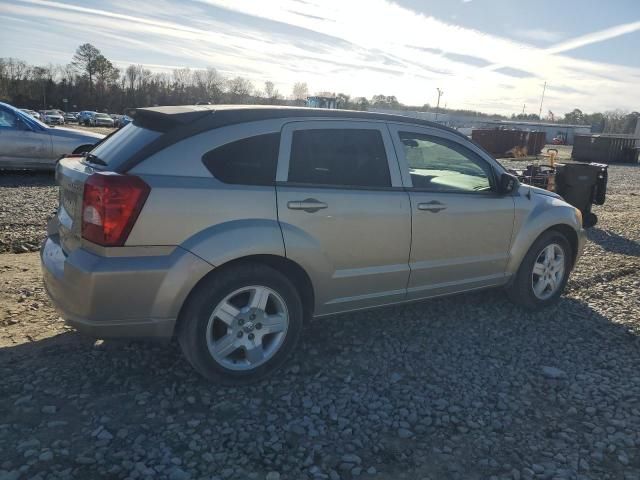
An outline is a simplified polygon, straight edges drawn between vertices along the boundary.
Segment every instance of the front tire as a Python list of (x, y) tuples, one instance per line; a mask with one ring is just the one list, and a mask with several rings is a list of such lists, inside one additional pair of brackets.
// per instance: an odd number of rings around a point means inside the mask
[(248, 384), (260, 380), (276, 371), (286, 360), (297, 344), (303, 325), (303, 308), (299, 293), (290, 281), (276, 269), (260, 264), (245, 264), (221, 269), (198, 285), (189, 298), (180, 316), (178, 330), (178, 340), (185, 357), (200, 374), (209, 380), (228, 385)]
[(507, 294), (513, 302), (529, 310), (535, 311), (549, 306), (557, 302), (564, 290), (572, 267), (572, 252), (569, 242), (563, 234), (557, 231), (550, 230), (542, 234), (533, 244), (525, 256), (512, 283), (507, 289)]

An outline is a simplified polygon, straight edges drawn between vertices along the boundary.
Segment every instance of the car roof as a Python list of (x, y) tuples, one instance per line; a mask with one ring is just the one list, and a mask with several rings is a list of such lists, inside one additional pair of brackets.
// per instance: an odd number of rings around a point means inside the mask
[(354, 120), (374, 120), (426, 126), (449, 132), (467, 140), (467, 137), (455, 130), (436, 123), (404, 116), (360, 111), (295, 107), (243, 105), (185, 105), (181, 106), (167, 106), (132, 109), (129, 114), (133, 117), (133, 125), (163, 132), (161, 136), (121, 163), (117, 168), (117, 172), (126, 172), (152, 154), (174, 143), (219, 127), (255, 121), (283, 118), (320, 118)]
[(462, 134), (455, 130), (437, 123), (401, 115), (348, 110), (279, 106), (235, 105), (184, 105), (180, 106), (165, 106), (134, 109), (131, 114), (139, 123), (156, 122), (161, 124), (188, 125), (198, 126), (197, 130), (202, 131), (227, 125), (270, 119), (295, 117), (304, 118), (308, 117), (319, 118), (374, 120), (427, 126), (457, 134), (465, 138)]

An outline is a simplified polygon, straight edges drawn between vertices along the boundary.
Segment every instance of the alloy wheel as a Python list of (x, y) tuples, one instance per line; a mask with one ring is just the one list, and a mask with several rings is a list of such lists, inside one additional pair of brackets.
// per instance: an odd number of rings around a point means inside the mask
[(289, 324), (289, 316), (285, 301), (275, 290), (265, 286), (254, 285), (241, 288), (229, 294), (217, 305), (209, 319), (206, 331), (207, 346), (210, 354), (220, 365), (231, 370), (242, 371), (251, 370), (263, 364), (275, 355), (283, 344)]
[(565, 273), (565, 256), (563, 248), (559, 244), (553, 243), (546, 246), (539, 254), (534, 264), (533, 268), (531, 281), (534, 294), (539, 300), (546, 300), (553, 296), (561, 286)]

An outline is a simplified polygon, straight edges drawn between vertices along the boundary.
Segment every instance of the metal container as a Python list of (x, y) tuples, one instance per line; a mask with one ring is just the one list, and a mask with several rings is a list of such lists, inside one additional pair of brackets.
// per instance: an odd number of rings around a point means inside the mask
[(516, 157), (520, 156), (537, 155), (541, 152), (545, 144), (545, 133), (536, 131), (530, 132), (518, 130), (494, 129), (474, 129), (472, 132), (472, 139), (490, 153), (497, 157), (502, 157), (510, 155)]
[(577, 161), (586, 162), (619, 163), (638, 163), (638, 156), (639, 150), (636, 146), (636, 139), (631, 135), (592, 134), (593, 135), (575, 135), (572, 153), (572, 158)]

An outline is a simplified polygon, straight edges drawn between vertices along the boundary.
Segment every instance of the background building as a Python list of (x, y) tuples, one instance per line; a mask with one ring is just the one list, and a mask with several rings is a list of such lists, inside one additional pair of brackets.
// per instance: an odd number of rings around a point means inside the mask
[(370, 108), (369, 111), (407, 116), (419, 119), (436, 122), (458, 129), (462, 133), (469, 136), (474, 128), (480, 128), (487, 129), (494, 128), (527, 131), (541, 131), (545, 133), (545, 137), (546, 143), (552, 143), (553, 139), (557, 137), (561, 137), (565, 139), (567, 144), (573, 144), (575, 134), (576, 135), (588, 134), (592, 131), (590, 125), (577, 125), (543, 122), (512, 120), (494, 120), (486, 117), (456, 114), (398, 110), (380, 109)]

